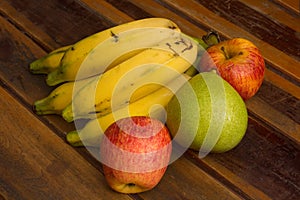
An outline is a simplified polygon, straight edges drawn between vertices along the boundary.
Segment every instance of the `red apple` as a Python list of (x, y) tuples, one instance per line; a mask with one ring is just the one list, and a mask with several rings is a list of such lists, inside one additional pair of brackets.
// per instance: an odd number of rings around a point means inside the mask
[(137, 193), (149, 190), (155, 187), (161, 180), (166, 170), (169, 163), (172, 149), (171, 137), (167, 128), (162, 122), (149, 117), (139, 116), (122, 118), (108, 127), (101, 142), (100, 150), (101, 154), (100, 158), (103, 165), (104, 175), (109, 186), (114, 190), (121, 193)]
[(263, 57), (260, 52), (258, 48), (250, 41), (246, 39), (242, 38), (235, 38), (226, 40), (219, 43), (208, 48), (201, 58), (199, 65), (199, 71), (201, 72), (214, 70), (224, 79), (232, 85), (238, 92), (243, 99), (247, 100), (256, 94), (260, 87), (263, 81), (264, 74), (265, 68), (265, 63)]

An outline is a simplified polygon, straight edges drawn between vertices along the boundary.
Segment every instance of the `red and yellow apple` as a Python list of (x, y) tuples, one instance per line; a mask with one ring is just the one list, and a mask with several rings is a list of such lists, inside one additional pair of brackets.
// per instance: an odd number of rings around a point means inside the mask
[(199, 65), (199, 72), (205, 72), (215, 70), (221, 77), (232, 85), (237, 91), (244, 100), (248, 100), (257, 93), (263, 81), (265, 68), (265, 63), (263, 57), (260, 52), (258, 48), (250, 41), (246, 39), (242, 38), (235, 38), (226, 40), (219, 43), (208, 48), (201, 58)]
[(128, 117), (120, 119), (108, 127), (101, 142), (100, 151), (104, 174), (108, 185), (114, 190), (121, 193), (140, 193), (154, 188), (161, 180), (166, 170), (170, 160), (172, 149), (171, 137), (167, 128), (162, 122), (145, 116), (137, 116), (133, 117)]

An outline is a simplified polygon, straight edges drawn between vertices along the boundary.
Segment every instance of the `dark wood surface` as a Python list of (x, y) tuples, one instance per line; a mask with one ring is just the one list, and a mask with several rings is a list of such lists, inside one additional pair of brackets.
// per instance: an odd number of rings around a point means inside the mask
[[(45, 1), (35, 0), (0, 0), (0, 157), (0, 199), (131, 199), (187, 199), (192, 200), (201, 199), (268, 199), (295, 200), (300, 198), (300, 22), (299, 0), (230, 0), (226, 1), (206, 0), (52, 0)], [(171, 164), (159, 185), (149, 192), (133, 195), (124, 195), (111, 191), (106, 184), (100, 163), (83, 148), (74, 148), (67, 144), (64, 137), (67, 132), (74, 129), (74, 124), (65, 122), (60, 116), (37, 116), (32, 110), (33, 102), (46, 96), (53, 88), (46, 85), (44, 76), (31, 74), (28, 69), (28, 64), (34, 60), (61, 46), (71, 44), (87, 36), (118, 24), (147, 17), (164, 17), (172, 19), (187, 34), (198, 37), (212, 29), (218, 31), (222, 39), (241, 37), (249, 39), (260, 48), (265, 59), (267, 68), (263, 84), (256, 96), (246, 102), (249, 114), (249, 125), (245, 136), (242, 141), (235, 149), (223, 154), (211, 154), (203, 159), (199, 159), (196, 152), (188, 150), (179, 160)]]

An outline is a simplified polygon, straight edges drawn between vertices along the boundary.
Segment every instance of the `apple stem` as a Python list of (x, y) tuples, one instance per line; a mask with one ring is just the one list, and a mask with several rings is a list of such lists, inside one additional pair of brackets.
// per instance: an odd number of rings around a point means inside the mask
[(221, 46), (221, 50), (224, 52), (226, 59), (230, 59), (230, 57), (225, 50), (224, 46)]

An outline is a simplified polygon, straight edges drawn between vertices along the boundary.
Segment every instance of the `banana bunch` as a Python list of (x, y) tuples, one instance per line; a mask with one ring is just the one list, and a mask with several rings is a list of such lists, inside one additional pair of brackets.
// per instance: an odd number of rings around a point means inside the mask
[(182, 76), (179, 76), (172, 80), (171, 82), (150, 94), (128, 105), (128, 107), (124, 107), (101, 117), (88, 121), (86, 125), (82, 129), (69, 132), (66, 137), (67, 141), (73, 146), (86, 146), (97, 147), (103, 135), (105, 130), (115, 121), (122, 118), (130, 116), (149, 116), (152, 118), (158, 119), (164, 122), (166, 119), (165, 112), (165, 108), (172, 97), (177, 90), (187, 81), (192, 77), (186, 74), (182, 74)]
[(96, 146), (106, 128), (116, 120), (128, 116), (150, 116), (164, 121), (164, 108), (178, 88), (197, 72), (193, 65), (208, 46), (202, 39), (195, 39), (183, 34), (175, 23), (167, 19), (161, 18), (147, 18), (134, 21), (107, 29), (85, 38), (72, 45), (62, 47), (35, 61), (30, 64), (31, 73), (47, 75), (46, 83), (50, 86), (59, 85), (46, 97), (34, 102), (34, 108), (37, 114), (41, 115), (50, 114), (59, 114), (68, 122), (74, 121), (76, 126), (81, 119), (88, 119), (87, 124), (81, 130), (69, 132), (66, 137), (69, 143), (74, 146)]

